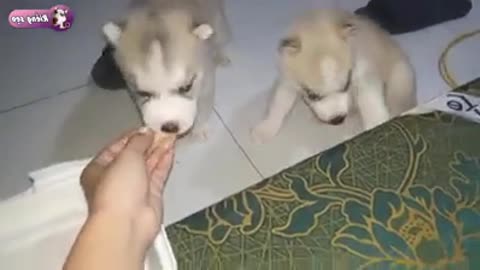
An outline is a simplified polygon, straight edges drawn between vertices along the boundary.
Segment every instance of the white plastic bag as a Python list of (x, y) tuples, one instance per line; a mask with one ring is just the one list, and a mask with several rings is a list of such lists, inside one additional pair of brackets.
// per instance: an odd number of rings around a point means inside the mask
[[(44, 270), (61, 269), (78, 232), (86, 217), (87, 209), (79, 182), (80, 175), (89, 160), (83, 160), (58, 164), (35, 172), (30, 175), (33, 181), (33, 185), (30, 189), (23, 193), (0, 203), (0, 269), (31, 270), (31, 269)], [(156, 239), (153, 247), (154, 255), (149, 256), (146, 261), (146, 269), (177, 270), (176, 261), (163, 225), (161, 232)]]

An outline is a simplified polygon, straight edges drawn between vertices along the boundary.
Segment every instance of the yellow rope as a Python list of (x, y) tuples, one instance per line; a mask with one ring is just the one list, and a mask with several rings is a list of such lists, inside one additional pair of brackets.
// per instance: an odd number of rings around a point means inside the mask
[(457, 45), (465, 40), (478, 34), (480, 34), (480, 29), (478, 29), (471, 32), (465, 33), (459, 36), (450, 42), (446, 48), (442, 53), (438, 63), (438, 66), (440, 74), (443, 79), (452, 89), (457, 87), (459, 86), (448, 67), (447, 58), (449, 53), (451, 49)]

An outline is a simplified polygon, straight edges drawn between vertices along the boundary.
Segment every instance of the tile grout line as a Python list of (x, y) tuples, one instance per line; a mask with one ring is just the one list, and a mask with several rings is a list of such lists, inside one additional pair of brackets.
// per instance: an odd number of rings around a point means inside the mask
[[(90, 83), (86, 83), (81, 85), (66, 89), (59, 92), (55, 94), (33, 100), (29, 102), (11, 107), (4, 110), (0, 110), (0, 114), (7, 113), (36, 103), (41, 101), (48, 100), (61, 95), (77, 90), (84, 87)], [(242, 146), (234, 135), (232, 131), (226, 124), (226, 123), (217, 110), (214, 107), (214, 111), (217, 116), (239, 149), (259, 176), (263, 179), (265, 178), (246, 151)]]
[(66, 89), (51, 95), (35, 99), (31, 101), (19, 105), (15, 105), (9, 108), (2, 110), (0, 110), (0, 114), (7, 113), (15, 110), (18, 109), (32, 105), (38, 102), (50, 99), (79, 89), (84, 87), (88, 85), (88, 83)]
[(242, 146), (234, 135), (231, 129), (227, 126), (225, 121), (224, 120), (215, 108), (213, 109), (215, 113), (220, 120), (222, 124), (225, 128), (240, 150), (253, 168), (256, 172), (261, 178), (261, 180), (265, 179), (264, 175), (262, 174), (251, 158), (246, 151)]

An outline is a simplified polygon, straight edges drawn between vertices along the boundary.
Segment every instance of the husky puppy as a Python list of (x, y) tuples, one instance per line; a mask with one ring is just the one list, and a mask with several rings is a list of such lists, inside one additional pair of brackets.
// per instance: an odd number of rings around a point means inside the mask
[(279, 44), (279, 76), (275, 82), (273, 95), (265, 118), (252, 131), (254, 142), (264, 142), (277, 134), (297, 98), (301, 97), (312, 110), (318, 119), (328, 124), (337, 125), (341, 124), (349, 113), (359, 111), (365, 129), (370, 129), (415, 106), (416, 102), (415, 79), (413, 70), (406, 55), (391, 37), (371, 21), (348, 12), (340, 10), (313, 10), (296, 19), (285, 38)]
[(124, 20), (117, 22), (108, 22), (103, 27), (103, 31), (108, 41), (115, 49), (114, 57), (127, 82), (139, 96), (144, 122), (150, 127), (158, 131), (180, 135), (186, 134), (191, 130), (205, 140), (207, 135), (206, 123), (213, 109), (215, 78), (216, 69), (219, 64), (227, 64), (229, 60), (224, 53), (224, 48), (230, 40), (230, 30), (225, 16), (223, 0), (145, 0), (136, 4)]

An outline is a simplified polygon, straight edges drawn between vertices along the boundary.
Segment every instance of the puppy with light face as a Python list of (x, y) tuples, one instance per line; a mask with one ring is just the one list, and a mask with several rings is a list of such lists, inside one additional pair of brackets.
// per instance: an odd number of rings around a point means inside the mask
[(144, 121), (148, 126), (158, 131), (180, 135), (186, 134), (191, 131), (202, 139), (206, 139), (207, 133), (206, 124), (213, 109), (214, 96), (215, 74), (217, 66), (229, 62), (222, 50), (228, 41), (228, 27), (220, 0), (209, 0), (205, 1), (195, 0), (156, 0), (148, 2), (147, 6), (138, 8), (131, 12), (123, 23), (110, 22), (103, 26), (103, 31), (108, 40), (115, 48), (114, 57), (125, 78), (138, 97)]
[(370, 129), (415, 106), (415, 80), (413, 71), (406, 55), (387, 33), (368, 20), (342, 10), (313, 10), (296, 19), (289, 30), (287, 36), (279, 43), (280, 73), (275, 83), (273, 97), (270, 103), (266, 117), (252, 131), (253, 139), (257, 142), (264, 142), (276, 135), (281, 128), (285, 118), (293, 106), (297, 98), (301, 97), (320, 121), (332, 125), (342, 124), (348, 115), (358, 111), (361, 116), (365, 129)]
[(53, 25), (59, 27), (60, 29), (64, 29), (66, 28), (65, 23), (67, 20), (67, 16), (68, 10), (58, 9), (60, 8), (55, 8), (53, 12), (53, 16), (52, 21)]

